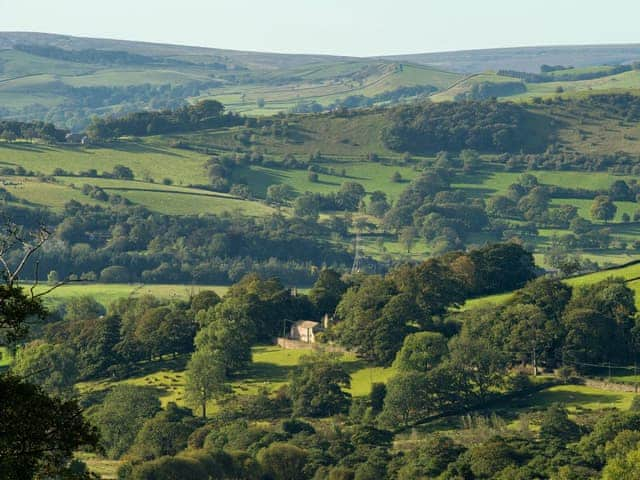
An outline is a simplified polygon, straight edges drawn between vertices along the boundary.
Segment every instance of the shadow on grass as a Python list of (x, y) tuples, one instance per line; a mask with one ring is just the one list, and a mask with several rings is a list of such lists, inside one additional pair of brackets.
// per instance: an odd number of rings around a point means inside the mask
[(21, 151), (26, 151), (36, 153), (42, 153), (52, 149), (53, 148), (43, 145), (27, 143), (5, 143), (0, 143), (0, 149), (5, 149)]
[(183, 158), (183, 155), (171, 150), (152, 146), (144, 143), (132, 142), (115, 142), (113, 143), (105, 144), (105, 147), (110, 149), (133, 154), (145, 154), (156, 153), (168, 156)]
[[(530, 394), (526, 396), (515, 399), (509, 402), (508, 406), (510, 409), (515, 408), (545, 408), (555, 403), (566, 405), (578, 406), (591, 403), (609, 404), (614, 404), (620, 399), (620, 394), (603, 392), (601, 393), (585, 393), (576, 391), (554, 390), (555, 391), (547, 390)], [(497, 407), (506, 407), (506, 405), (497, 405)]]
[(288, 183), (288, 177), (282, 173), (272, 169), (252, 169), (243, 169), (234, 174), (234, 180), (242, 178), (248, 182), (254, 195), (260, 198), (264, 198), (266, 195), (267, 189), (270, 185)]
[(295, 365), (278, 365), (266, 362), (253, 362), (244, 374), (239, 377), (244, 384), (257, 383), (287, 382), (289, 375), (296, 367)]

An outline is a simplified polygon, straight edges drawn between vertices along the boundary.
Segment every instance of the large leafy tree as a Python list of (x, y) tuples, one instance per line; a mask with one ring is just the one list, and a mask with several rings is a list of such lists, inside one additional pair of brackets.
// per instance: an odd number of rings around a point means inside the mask
[(157, 394), (153, 389), (128, 385), (117, 385), (105, 397), (102, 403), (88, 412), (90, 420), (99, 428), (102, 438), (102, 444), (109, 458), (118, 458), (126, 452), (133, 443), (138, 433), (146, 421), (154, 416), (161, 408)]
[(12, 370), (18, 376), (27, 378), (41, 386), (43, 390), (52, 395), (64, 398), (71, 398), (74, 393), (74, 386), (78, 377), (78, 370), (75, 352), (70, 348), (61, 344), (51, 344), (40, 341), (35, 341), (19, 349)]
[[(49, 478), (69, 475), (74, 451), (84, 446), (95, 447), (98, 442), (98, 434), (83, 418), (82, 411), (75, 400), (65, 400), (50, 396), (39, 387), (19, 377), (7, 373), (0, 375), (0, 471), (7, 480), (20, 480), (38, 477)], [(11, 343), (23, 338), (28, 330), (28, 324), (31, 319), (43, 318), (46, 313), (39, 296), (24, 291), (19, 284), (19, 276), (32, 257), (48, 239), (48, 232), (44, 229), (37, 231), (32, 242), (26, 241), (20, 230), (13, 225), (8, 225), (5, 234), (0, 239), (0, 262), (4, 268), (3, 283), (0, 287), (0, 330), (3, 334), (2, 343)], [(16, 246), (24, 252), (15, 267), (11, 267), (8, 258), (8, 252)]]
[(336, 271), (329, 269), (323, 269), (320, 273), (317, 279), (309, 293), (309, 298), (320, 314), (333, 314), (342, 296), (347, 289), (347, 285), (341, 280), (340, 276)]
[(414, 267), (410, 266), (401, 267), (390, 274), (390, 278), (395, 282), (399, 291), (411, 298), (419, 310), (419, 314), (410, 320), (416, 320), (421, 327), (427, 329), (433, 326), (434, 317), (442, 315), (451, 307), (461, 304), (466, 297), (466, 289), (462, 282), (454, 275), (449, 267), (437, 260), (429, 260)]
[(591, 207), (590, 213), (592, 218), (596, 220), (600, 220), (606, 222), (610, 221), (614, 218), (617, 211), (617, 207), (611, 200), (608, 196), (599, 195), (595, 198)]
[(205, 419), (207, 415), (207, 403), (215, 397), (230, 390), (226, 384), (226, 368), (220, 355), (207, 349), (195, 351), (188, 363), (185, 375), (185, 398), (188, 404), (201, 408), (202, 416)]
[(22, 480), (32, 478), (51, 478), (69, 473), (70, 462), (76, 450), (83, 446), (96, 447), (99, 438), (97, 431), (85, 421), (80, 408), (76, 402), (49, 396), (39, 387), (16, 376), (5, 374), (0, 376), (0, 471), (4, 480)]
[(405, 337), (403, 345), (396, 357), (394, 365), (397, 369), (404, 370), (413, 370), (419, 372), (425, 372), (437, 366), (443, 358), (448, 353), (447, 340), (442, 334), (435, 332), (418, 332)]
[(351, 395), (342, 389), (350, 387), (351, 378), (341, 363), (334, 358), (320, 355), (302, 357), (299, 365), (292, 374), (290, 380), (290, 394), (293, 404), (294, 415), (317, 417), (323, 417), (347, 412), (351, 401)]
[(366, 278), (359, 286), (353, 287), (346, 292), (336, 310), (337, 315), (340, 320), (334, 329), (340, 343), (348, 348), (352, 349), (360, 356), (370, 361), (382, 364), (388, 364), (392, 362), (396, 353), (401, 347), (403, 339), (410, 331), (408, 323), (417, 320), (418, 314), (413, 299), (408, 295), (400, 295), (394, 283), (382, 277), (372, 276)]

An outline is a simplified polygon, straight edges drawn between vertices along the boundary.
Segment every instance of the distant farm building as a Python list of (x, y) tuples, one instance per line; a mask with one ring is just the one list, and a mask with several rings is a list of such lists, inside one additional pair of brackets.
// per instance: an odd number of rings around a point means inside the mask
[(292, 325), (290, 333), (290, 339), (295, 340), (301, 341), (305, 343), (315, 343), (316, 339), (316, 334), (322, 330), (322, 327), (320, 323), (314, 321), (305, 320), (296, 322)]
[(80, 144), (84, 145), (84, 144), (88, 143), (88, 138), (85, 134), (77, 133), (70, 133), (65, 136), (66, 143), (70, 143), (75, 144)]
[(324, 316), (322, 323), (310, 320), (303, 320), (293, 323), (290, 332), (289, 339), (299, 341), (306, 343), (316, 343), (316, 335), (328, 328), (330, 319), (328, 315)]

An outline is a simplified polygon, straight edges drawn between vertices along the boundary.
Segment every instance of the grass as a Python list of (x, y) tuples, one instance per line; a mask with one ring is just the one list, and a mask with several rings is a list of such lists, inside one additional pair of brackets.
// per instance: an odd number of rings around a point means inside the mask
[(177, 185), (205, 183), (206, 175), (205, 163), (208, 158), (204, 155), (186, 150), (175, 149), (146, 140), (144, 141), (123, 141), (109, 145), (109, 147), (88, 147), (34, 144), (23, 142), (9, 144), (0, 142), (0, 166), (7, 167), (23, 166), (25, 169), (46, 174), (52, 174), (55, 168), (59, 168), (76, 174), (94, 168), (99, 172), (112, 171), (114, 166), (121, 164), (130, 167), (137, 179), (153, 178), (158, 182), (165, 178), (169, 178)]
[[(118, 299), (133, 296), (152, 295), (165, 299), (186, 299), (202, 290), (214, 290), (221, 296), (227, 291), (228, 287), (220, 286), (192, 285), (148, 284), (150, 285), (138, 284), (71, 283), (55, 289), (45, 297), (47, 302), (51, 305), (58, 305), (74, 297), (89, 295), (106, 307)], [(37, 293), (47, 289), (47, 285), (41, 285), (34, 291)]]
[[(270, 391), (274, 391), (287, 383), (290, 372), (299, 364), (301, 357), (312, 353), (307, 350), (288, 350), (275, 346), (257, 346), (252, 349), (252, 362), (247, 371), (232, 381), (231, 385), (235, 393), (242, 395), (256, 394), (260, 389), (265, 388)], [(184, 369), (187, 358), (183, 357), (179, 359), (153, 362), (142, 366), (143, 371), (140, 375), (118, 382), (106, 380), (78, 383), (79, 392), (85, 393), (101, 391), (120, 383), (133, 385), (153, 387), (157, 389), (158, 395), (163, 406), (170, 402), (175, 402), (184, 406)], [(343, 354), (341, 361), (352, 378), (352, 385), (347, 391), (356, 397), (368, 395), (374, 382), (386, 382), (394, 372), (392, 368), (371, 367), (351, 354)], [(214, 411), (216, 406), (213, 401), (210, 408)]]
[[(640, 277), (640, 264), (625, 267), (601, 271), (570, 278), (565, 280), (566, 283), (574, 287), (578, 287), (595, 283), (611, 278), (622, 278), (626, 280), (632, 280)], [(500, 305), (505, 303), (513, 296), (513, 292), (503, 293), (469, 300), (464, 304), (463, 309), (469, 309), (491, 305)], [(636, 300), (636, 306), (640, 309), (640, 280), (635, 280), (627, 283), (627, 286), (634, 291)]]
[(75, 457), (86, 464), (90, 472), (94, 473), (100, 478), (104, 480), (113, 480), (117, 479), (117, 470), (123, 462), (122, 460), (109, 460), (101, 457), (94, 453), (78, 452)]
[(13, 362), (13, 356), (10, 349), (9, 348), (0, 346), (0, 370), (5, 367), (9, 367)]
[(530, 398), (525, 400), (525, 405), (529, 407), (546, 408), (555, 403), (563, 404), (570, 412), (574, 413), (580, 410), (601, 410), (611, 408), (615, 408), (621, 410), (627, 410), (630, 406), (635, 394), (630, 392), (622, 392), (603, 390), (585, 386), (577, 385), (563, 385), (552, 387), (532, 395)]

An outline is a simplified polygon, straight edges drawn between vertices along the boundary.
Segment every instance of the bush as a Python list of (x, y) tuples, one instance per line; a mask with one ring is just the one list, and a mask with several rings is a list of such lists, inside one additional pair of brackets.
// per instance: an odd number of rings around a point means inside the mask
[(111, 266), (103, 269), (100, 273), (100, 281), (106, 283), (128, 283), (130, 280), (130, 276), (129, 272), (125, 267), (119, 266)]

